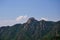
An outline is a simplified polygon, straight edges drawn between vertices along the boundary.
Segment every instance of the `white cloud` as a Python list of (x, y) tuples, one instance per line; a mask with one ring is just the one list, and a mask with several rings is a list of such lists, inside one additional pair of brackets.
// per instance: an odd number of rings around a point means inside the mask
[(42, 17), (40, 20), (43, 20), (48, 21), (48, 19)]
[(0, 27), (3, 26), (11, 25), (9, 26), (19, 23), (24, 23), (28, 20), (28, 16), (19, 16), (15, 19), (11, 19), (7, 20), (8, 19), (2, 20), (0, 20)]
[(16, 22), (19, 23), (24, 23), (28, 20), (28, 16), (19, 16), (16, 18)]
[(18, 16), (16, 19), (17, 22), (25, 19), (29, 17), (25, 16)]

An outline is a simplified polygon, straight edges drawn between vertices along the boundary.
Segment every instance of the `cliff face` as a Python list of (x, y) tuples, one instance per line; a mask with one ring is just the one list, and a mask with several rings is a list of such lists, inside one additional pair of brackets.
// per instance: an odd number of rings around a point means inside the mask
[(53, 37), (60, 36), (60, 21), (57, 22), (47, 21), (44, 20), (38, 21), (34, 18), (32, 17), (33, 18), (29, 18), (27, 22), (23, 24), (16, 24), (12, 26), (1, 27), (0, 30), (0, 40), (50, 40), (53, 39), (51, 40), (56, 39)]

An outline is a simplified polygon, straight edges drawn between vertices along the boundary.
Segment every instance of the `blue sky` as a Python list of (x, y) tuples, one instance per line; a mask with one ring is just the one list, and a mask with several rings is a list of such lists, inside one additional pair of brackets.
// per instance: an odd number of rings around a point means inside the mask
[[(55, 21), (55, 20), (60, 20), (60, 0), (0, 0), (0, 24), (3, 25), (3, 23), (5, 23), (5, 25), (7, 20), (15, 20), (16, 18), (20, 16), (28, 16), (28, 17), (34, 17), (40, 19), (40, 18), (45, 18), (52, 21)], [(1, 24), (2, 21), (3, 20), (4, 22)], [(16, 23), (15, 21), (14, 23)], [(10, 23), (10, 24), (12, 24)], [(6, 21), (5, 21), (6, 20)], [(8, 22), (9, 23), (9, 22)]]

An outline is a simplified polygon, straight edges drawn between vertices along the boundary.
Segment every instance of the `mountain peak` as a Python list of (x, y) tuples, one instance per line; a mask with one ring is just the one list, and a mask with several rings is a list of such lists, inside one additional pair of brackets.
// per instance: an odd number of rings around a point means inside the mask
[(30, 23), (34, 21), (38, 21), (33, 17), (32, 17), (28, 19), (27, 23)]
[(36, 20), (34, 19), (36, 18), (33, 17), (29, 18), (29, 20)]
[(40, 20), (41, 22), (45, 22), (45, 20)]

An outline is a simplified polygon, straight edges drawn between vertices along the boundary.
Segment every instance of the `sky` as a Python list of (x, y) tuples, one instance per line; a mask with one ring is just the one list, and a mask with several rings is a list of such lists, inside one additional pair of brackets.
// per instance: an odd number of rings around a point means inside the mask
[(23, 23), (27, 21), (29, 19), (27, 18), (33, 17), (37, 19), (37, 20), (44, 19), (50, 21), (59, 21), (60, 19), (60, 0), (0, 0), (0, 26), (11, 25), (13, 25), (17, 23)]

